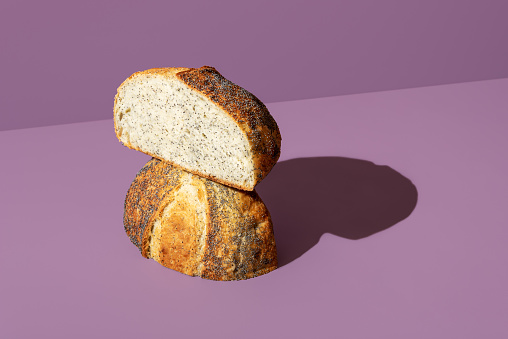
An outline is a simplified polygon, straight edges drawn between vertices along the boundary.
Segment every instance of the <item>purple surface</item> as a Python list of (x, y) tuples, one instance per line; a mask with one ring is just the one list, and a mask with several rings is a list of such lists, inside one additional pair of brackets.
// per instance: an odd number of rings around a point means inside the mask
[(508, 77), (508, 46), (506, 42), (508, 2), (487, 0), (476, 1), (448, 0), (409, 1), (405, 0), (329, 1), (133, 1), (63, 1), (25, 1), (1, 0), (0, 5), (0, 57), (2, 68), (0, 87), (0, 130), (14, 129), (112, 118), (112, 99), (119, 84), (135, 71), (164, 66), (214, 66), (228, 78), (251, 91), (265, 102), (274, 102), (451, 83)]
[[(142, 258), (123, 231), (122, 218), (124, 196), (135, 174), (150, 157), (123, 147), (114, 136), (112, 120), (1, 132), (2, 156), (0, 196), (2, 235), (0, 239), (0, 338), (132, 338), (162, 336), (176, 338), (426, 338), (506, 338), (508, 313), (507, 226), (508, 183), (507, 140), (508, 79), (271, 104), (269, 108), (280, 125), (283, 138), (282, 160), (257, 190), (272, 213), (282, 267), (264, 276), (240, 282), (215, 282), (189, 277)], [(320, 196), (313, 184), (323, 189)], [(292, 185), (301, 188), (301, 197)]]

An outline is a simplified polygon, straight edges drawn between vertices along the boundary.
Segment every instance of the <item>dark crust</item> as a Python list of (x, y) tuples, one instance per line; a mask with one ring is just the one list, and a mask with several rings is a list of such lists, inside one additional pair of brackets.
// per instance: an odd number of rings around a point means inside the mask
[(210, 222), (207, 226), (207, 231), (203, 256), (203, 269), (201, 273), (202, 278), (220, 281), (249, 279), (269, 272), (277, 268), (277, 256), (272, 224), (269, 212), (255, 191), (247, 192), (227, 187), (211, 181), (204, 181), (208, 200)]
[(211, 101), (220, 106), (232, 117), (244, 132), (251, 144), (252, 154), (254, 162), (255, 174), (255, 182), (254, 186), (264, 178), (270, 171), (278, 160), (280, 155), (281, 141), (281, 135), (276, 122), (269, 112), (265, 105), (256, 97), (246, 90), (223, 77), (215, 68), (208, 66), (204, 66), (197, 69), (193, 68), (181, 71), (176, 73), (176, 77), (183, 81), (186, 85), (208, 97)]
[(180, 183), (181, 171), (175, 171), (172, 166), (152, 157), (137, 174), (127, 193), (124, 208), (124, 227), (126, 232), (130, 239), (138, 248), (146, 258), (146, 250), (144, 247), (146, 235), (151, 231), (146, 228), (151, 222), (158, 212), (167, 193), (173, 189)]

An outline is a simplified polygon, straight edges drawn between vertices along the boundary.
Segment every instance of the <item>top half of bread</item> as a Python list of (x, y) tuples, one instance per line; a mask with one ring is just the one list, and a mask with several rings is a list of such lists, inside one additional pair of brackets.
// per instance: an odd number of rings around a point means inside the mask
[(200, 68), (157, 68), (135, 73), (121, 84), (115, 97), (114, 114), (115, 130), (118, 138), (124, 145), (168, 162), (190, 172), (238, 189), (251, 190), (270, 172), (280, 156), (281, 137), (277, 124), (263, 103), (248, 91), (226, 79), (215, 68), (204, 66)]

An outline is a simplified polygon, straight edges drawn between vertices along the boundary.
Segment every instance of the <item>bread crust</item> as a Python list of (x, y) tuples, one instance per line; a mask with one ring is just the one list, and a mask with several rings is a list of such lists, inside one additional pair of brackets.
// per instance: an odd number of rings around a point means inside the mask
[(208, 200), (210, 221), (206, 235), (206, 240), (203, 259), (203, 268), (201, 274), (203, 278), (214, 280), (235, 280), (252, 278), (269, 272), (277, 268), (277, 256), (272, 224), (269, 212), (255, 191), (241, 191), (207, 180), (205, 184)]
[(124, 205), (124, 227), (127, 234), (131, 240), (140, 250), (145, 257), (146, 255), (146, 248), (142, 247), (147, 244), (147, 232), (145, 232), (146, 226), (153, 224), (153, 219), (161, 212), (160, 210), (167, 193), (176, 187), (180, 183), (182, 172), (173, 170), (170, 166), (160, 166), (157, 162), (152, 159), (138, 172), (128, 191)]
[(209, 66), (204, 66), (200, 68), (155, 68), (135, 73), (125, 80), (119, 87), (115, 96), (114, 113), (114, 124), (117, 137), (126, 147), (137, 150), (154, 157), (158, 158), (158, 156), (148, 151), (139, 148), (129, 143), (121, 141), (116, 119), (118, 113), (116, 109), (120, 91), (123, 85), (135, 78), (156, 75), (178, 79), (184, 84), (193, 90), (200, 92), (207, 99), (217, 105), (232, 118), (246, 136), (251, 148), (251, 155), (254, 167), (254, 182), (251, 187), (220, 179), (212, 174), (203, 173), (198, 170), (183, 167), (169, 159), (161, 159), (189, 172), (234, 188), (251, 191), (269, 173), (280, 157), (281, 145), (282, 138), (277, 124), (264, 104), (256, 97), (248, 91), (226, 79), (214, 68)]
[[(138, 173), (127, 193), (125, 202), (124, 221), (125, 231), (144, 257), (154, 259), (164, 266), (192, 276), (199, 276), (206, 279), (223, 281), (247, 279), (267, 273), (277, 268), (277, 256), (272, 224), (269, 212), (255, 191), (243, 191), (220, 184), (183, 171), (167, 162), (152, 158)], [(190, 183), (196, 189), (199, 202), (194, 203), (188, 198), (177, 192)], [(197, 210), (205, 210), (204, 222), (195, 215)], [(169, 217), (164, 217), (166, 206), (174, 206)], [(156, 221), (160, 231), (154, 231)]]

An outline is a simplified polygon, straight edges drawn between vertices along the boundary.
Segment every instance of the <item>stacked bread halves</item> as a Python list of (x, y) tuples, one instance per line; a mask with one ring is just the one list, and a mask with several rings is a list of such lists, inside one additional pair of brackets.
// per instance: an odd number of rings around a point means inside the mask
[(158, 68), (135, 73), (121, 84), (115, 97), (114, 114), (115, 131), (118, 138), (125, 146), (148, 154), (153, 157), (139, 172), (131, 185), (125, 201), (124, 227), (131, 240), (146, 258), (152, 258), (164, 266), (189, 275), (215, 280), (235, 280), (252, 278), (269, 272), (277, 268), (277, 256), (270, 213), (253, 188), (272, 170), (280, 155), (281, 137), (277, 124), (262, 102), (246, 90), (226, 79), (212, 67), (205, 66), (200, 68)]

